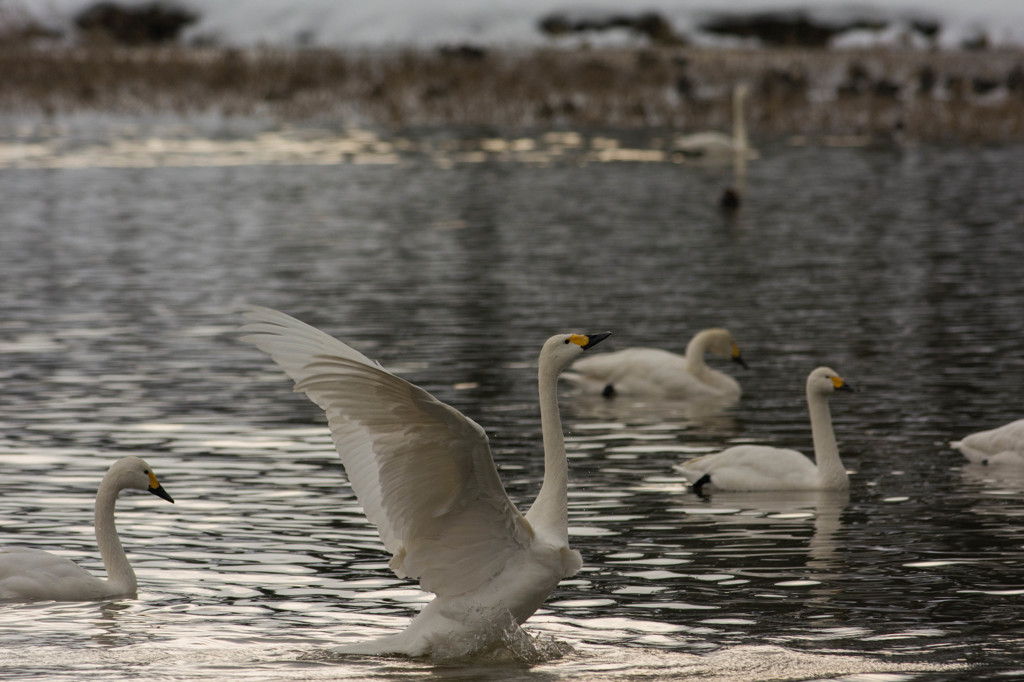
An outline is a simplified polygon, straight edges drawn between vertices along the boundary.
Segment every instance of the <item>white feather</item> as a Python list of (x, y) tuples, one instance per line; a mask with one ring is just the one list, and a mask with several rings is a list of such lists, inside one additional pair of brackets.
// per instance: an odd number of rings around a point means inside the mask
[(723, 490), (746, 491), (795, 490), (841, 490), (849, 487), (848, 475), (840, 459), (832, 425), (827, 399), (835, 390), (852, 390), (835, 371), (825, 367), (819, 367), (810, 373), (805, 386), (810, 416), (816, 463), (798, 451), (761, 445), (739, 445), (714, 454), (696, 458), (674, 468), (684, 474), (700, 493), (704, 485)]
[(580, 555), (568, 548), (566, 471), (567, 467), (555, 392), (558, 373), (583, 350), (578, 341), (586, 335), (559, 335), (548, 340), (542, 349), (538, 371), (545, 450), (545, 477), (541, 493), (525, 518), (508, 498), (497, 473), (483, 428), (422, 389), (394, 375), (341, 342), (285, 314), (260, 307), (247, 313), (243, 339), (269, 354), (295, 381), (295, 387), (324, 409), (333, 440), (356, 495), (392, 557), (390, 565), (398, 576), (418, 579), (423, 588), (438, 595), (401, 634), (339, 650), (345, 653), (395, 653), (421, 656), (457, 639), (472, 637), (496, 623), (525, 621), (543, 602), (558, 582), (580, 569)]
[(638, 347), (581, 358), (563, 376), (581, 391), (594, 395), (611, 395), (627, 397), (659, 398), (690, 402), (711, 402), (726, 407), (738, 401), (742, 393), (740, 385), (734, 378), (707, 365), (704, 358), (707, 352), (744, 364), (734, 337), (725, 329), (713, 328), (700, 331), (690, 340), (684, 357), (662, 349)]
[(685, 160), (716, 164), (729, 162), (738, 159), (744, 161), (758, 158), (758, 153), (749, 144), (745, 119), (745, 103), (748, 93), (748, 87), (740, 83), (733, 88), (732, 103), (733, 130), (731, 135), (716, 131), (705, 131), (679, 136), (673, 142), (673, 154)]
[(961, 452), (970, 462), (991, 465), (1024, 466), (1024, 418), (990, 430), (973, 433), (962, 439), (950, 443), (951, 447)]
[(98, 578), (68, 559), (41, 550), (13, 547), (0, 549), (0, 601), (30, 601), (43, 600), (66, 601), (85, 601), (136, 596), (137, 580), (118, 538), (114, 520), (114, 508), (118, 494), (125, 489), (147, 490), (173, 503), (170, 497), (159, 484), (149, 465), (139, 457), (126, 457), (112, 464), (98, 488), (95, 511), (95, 531), (99, 548), (108, 576), (107, 581)]

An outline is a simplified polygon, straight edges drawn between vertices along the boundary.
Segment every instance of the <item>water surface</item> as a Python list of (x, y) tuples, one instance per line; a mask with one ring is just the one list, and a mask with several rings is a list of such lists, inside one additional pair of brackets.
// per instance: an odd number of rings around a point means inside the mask
[[(1020, 619), (1024, 588), (1024, 474), (967, 466), (947, 441), (1020, 418), (1024, 284), (1024, 149), (879, 150), (770, 146), (749, 169), (747, 202), (737, 215), (723, 215), (714, 204), (729, 171), (678, 165), (650, 153), (644, 162), (604, 162), (588, 137), (585, 151), (540, 159), (503, 154), (465, 156), (449, 138), (427, 138), (414, 154), (381, 148), (359, 163), (358, 149), (303, 164), (303, 156), (268, 159), (217, 148), (186, 163), (100, 146), (43, 144), (33, 161), (0, 163), (4, 191), (0, 248), (0, 470), (0, 542), (43, 547), (102, 572), (91, 529), (92, 494), (110, 461), (130, 453), (146, 457), (178, 504), (127, 493), (119, 500), (119, 529), (141, 582), (138, 601), (0, 606), (0, 662), (4, 679), (357, 679), (387, 677), (654, 679), (693, 675), (706, 679), (971, 679), (1024, 677)], [(526, 627), (541, 645), (568, 644), (572, 652), (535, 661), (476, 661), (451, 664), (389, 660), (330, 661), (317, 654), (326, 647), (395, 631), (430, 597), (388, 571), (387, 557), (349, 490), (320, 415), (267, 358), (236, 340), (237, 313), (250, 303), (279, 308), (337, 335), (485, 426), (504, 482), (516, 502), (526, 509), (543, 476), (534, 361), (543, 338), (565, 329), (614, 331), (597, 352), (641, 344), (681, 351), (699, 328), (725, 325), (735, 334), (751, 370), (732, 370), (746, 390), (740, 405), (725, 414), (698, 419), (675, 407), (561, 398), (570, 457), (570, 540), (584, 554), (584, 570), (561, 585)], [(831, 400), (840, 450), (852, 480), (850, 493), (691, 495), (672, 464), (737, 442), (756, 441), (811, 450), (802, 383), (816, 364), (831, 364), (862, 391)]]

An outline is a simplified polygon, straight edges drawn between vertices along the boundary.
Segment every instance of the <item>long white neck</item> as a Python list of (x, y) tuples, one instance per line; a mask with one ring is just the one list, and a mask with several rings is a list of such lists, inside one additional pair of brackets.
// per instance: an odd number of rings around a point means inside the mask
[(833, 428), (827, 396), (820, 392), (808, 390), (807, 396), (815, 457), (820, 479), (823, 487), (831, 489), (845, 489), (848, 485), (848, 476), (840, 458)]
[(698, 333), (688, 344), (685, 355), (687, 367), (690, 373), (704, 384), (720, 391), (735, 390), (737, 384), (731, 377), (708, 366), (705, 361), (709, 340), (705, 333)]
[(734, 92), (732, 104), (733, 128), (733, 143), (735, 151), (745, 155), (748, 147), (747, 131), (745, 126), (744, 99), (744, 95), (738, 90)]
[(691, 339), (686, 348), (685, 356), (688, 368), (691, 374), (703, 379), (712, 371), (706, 364), (704, 358), (706, 351), (707, 342), (703, 334), (699, 333)]
[(97, 493), (94, 523), (97, 542), (108, 576), (107, 584), (113, 594), (134, 594), (137, 590), (137, 582), (135, 574), (128, 561), (124, 550), (118, 536), (114, 520), (114, 509), (120, 487), (108, 476), (103, 479)]
[(538, 372), (539, 394), (545, 466), (543, 483), (537, 498), (526, 515), (527, 520), (537, 529), (542, 529), (548, 533), (557, 533), (561, 540), (568, 542), (567, 495), (568, 465), (557, 399), (557, 381), (559, 370), (542, 359)]

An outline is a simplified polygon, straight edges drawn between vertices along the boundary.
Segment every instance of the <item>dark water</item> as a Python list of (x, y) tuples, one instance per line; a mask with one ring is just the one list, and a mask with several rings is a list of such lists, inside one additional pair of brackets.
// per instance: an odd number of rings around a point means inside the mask
[[(1024, 354), (1024, 149), (765, 149), (749, 169), (747, 202), (737, 216), (722, 215), (714, 203), (729, 173), (668, 163), (605, 163), (583, 158), (474, 160), (438, 151), (317, 165), (281, 161), (166, 165), (139, 152), (96, 158), (66, 150), (51, 153), (50, 162), (0, 168), (3, 207), (0, 237), (0, 542), (49, 548), (102, 572), (91, 529), (92, 494), (109, 461), (131, 453), (147, 457), (178, 504), (122, 495), (119, 527), (140, 581), (140, 600), (95, 604), (0, 605), (0, 662), (4, 678), (341, 679), (399, 676), (435, 677), (659, 679), (689, 674), (705, 679), (970, 679), (1023, 677), (1024, 473), (968, 467), (947, 441), (1020, 418)], [(478, 662), (461, 666), (394, 661), (330, 662), (302, 658), (320, 648), (398, 629), (428, 597), (387, 571), (386, 557), (346, 486), (319, 414), (262, 355), (236, 341), (237, 313), (250, 303), (280, 308), (338, 336), (466, 413), (486, 428), (506, 486), (524, 509), (536, 493), (543, 472), (533, 363), (542, 340), (555, 331), (611, 329), (608, 349), (644, 344), (680, 351), (699, 328), (724, 325), (734, 333), (752, 369), (734, 372), (746, 391), (739, 406), (724, 416), (696, 421), (672, 409), (562, 400), (570, 454), (571, 539), (586, 563), (526, 625), (530, 633), (573, 645), (574, 653), (535, 664)], [(831, 401), (843, 461), (852, 472), (850, 494), (720, 494), (705, 502), (690, 494), (672, 464), (743, 439), (812, 450), (802, 388), (807, 372), (828, 363), (862, 391)]]

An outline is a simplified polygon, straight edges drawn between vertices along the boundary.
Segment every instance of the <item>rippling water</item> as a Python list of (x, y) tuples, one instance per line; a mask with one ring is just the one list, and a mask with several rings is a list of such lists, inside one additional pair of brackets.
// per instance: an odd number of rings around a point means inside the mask
[[(734, 217), (719, 213), (713, 201), (728, 177), (724, 171), (677, 165), (658, 157), (578, 154), (543, 159), (461, 153), (431, 142), (431, 154), (384, 150), (376, 164), (248, 158), (240, 163), (169, 163), (131, 148), (131, 162), (100, 163), (124, 151), (51, 147), (30, 152), (46, 162), (0, 163), (4, 191), (0, 266), (0, 542), (47, 548), (103, 572), (90, 527), (94, 489), (111, 460), (132, 453), (148, 458), (177, 505), (126, 492), (119, 501), (119, 529), (141, 583), (136, 602), (0, 605), (0, 668), (5, 679), (354, 679), (396, 677), (651, 679), (693, 675), (705, 679), (967, 679), (1024, 677), (1020, 620), (1024, 598), (1024, 475), (967, 466), (947, 441), (1021, 417), (1024, 322), (1024, 149), (915, 149), (896, 152), (778, 146), (749, 167), (747, 205)], [(735, 373), (746, 391), (739, 406), (723, 415), (700, 419), (669, 406), (562, 400), (570, 457), (570, 540), (584, 554), (584, 571), (563, 583), (525, 628), (538, 639), (534, 658), (500, 657), (446, 664), (396, 660), (327, 660), (323, 648), (398, 630), (429, 597), (387, 570), (387, 557), (349, 490), (318, 412), (263, 355), (236, 341), (237, 313), (249, 303), (278, 307), (342, 338), (484, 425), (512, 499), (528, 507), (543, 475), (533, 362), (544, 337), (566, 328), (614, 331), (601, 349), (643, 344), (678, 350), (703, 326), (726, 326), (735, 334), (752, 369)], [(755, 440), (811, 450), (802, 384), (809, 369), (827, 362), (862, 391), (831, 400), (841, 452), (853, 478), (849, 494), (690, 494), (672, 464), (736, 442)]]

